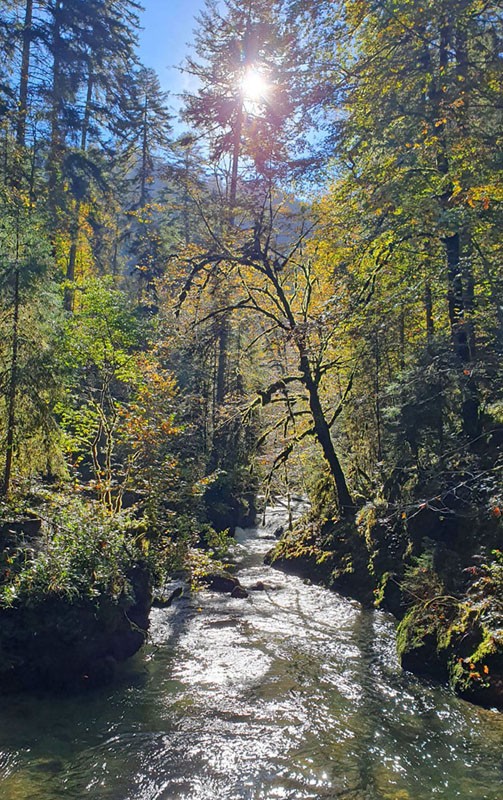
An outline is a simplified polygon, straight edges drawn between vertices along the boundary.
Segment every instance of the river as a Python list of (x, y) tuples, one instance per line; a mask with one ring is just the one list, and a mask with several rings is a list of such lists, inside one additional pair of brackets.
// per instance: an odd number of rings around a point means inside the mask
[(0, 711), (0, 797), (4, 800), (319, 800), (421, 800), (465, 798), (500, 800), (503, 796), (503, 714), (481, 709), (453, 696), (448, 689), (400, 671), (395, 652), (395, 623), (387, 614), (363, 610), (358, 603), (263, 566), (263, 556), (271, 546), (271, 532), (279, 524), (285, 510), (280, 506), (269, 510), (265, 526), (238, 533), (236, 550), (241, 584), (248, 586), (263, 580), (266, 591), (255, 591), (245, 600), (205, 591), (183, 596), (167, 609), (153, 609), (150, 643), (125, 667), (114, 686), (74, 697), (16, 695), (2, 700)]

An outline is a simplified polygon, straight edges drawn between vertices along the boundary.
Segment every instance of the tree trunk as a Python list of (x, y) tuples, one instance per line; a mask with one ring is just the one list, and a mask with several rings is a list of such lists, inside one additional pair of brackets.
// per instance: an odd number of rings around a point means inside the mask
[(300, 357), (300, 371), (303, 377), (302, 381), (308, 393), (310, 410), (312, 417), (314, 430), (332, 474), (336, 488), (339, 508), (341, 515), (345, 516), (354, 511), (354, 502), (350, 494), (343, 471), (336, 453), (331, 436), (330, 429), (323, 410), (319, 394), (318, 386), (313, 376), (308, 357), (302, 342), (298, 342)]
[(432, 296), (431, 285), (428, 280), (425, 287), (424, 297), (427, 343), (428, 347), (432, 346), (434, 335), (433, 303)]
[(380, 381), (380, 372), (381, 360), (379, 336), (376, 329), (374, 332), (374, 358), (375, 362), (374, 381), (375, 408), (376, 424), (377, 446), (377, 461), (382, 462), (382, 436), (381, 431), (382, 427), (381, 410)]
[(241, 99), (238, 106), (235, 130), (233, 134), (233, 146), (231, 168), (231, 178), (229, 196), (229, 202), (231, 210), (231, 226), (234, 222), (234, 213), (237, 196), (238, 168), (240, 154), (243, 123), (243, 105)]
[(313, 375), (306, 345), (305, 336), (296, 323), (294, 313), (282, 287), (274, 268), (265, 257), (263, 263), (263, 272), (271, 283), (287, 320), (299, 354), (299, 367), (302, 378), (302, 383), (308, 392), (309, 402), (314, 431), (330, 469), (336, 488), (339, 510), (342, 516), (346, 516), (354, 512), (355, 505), (346, 482), (345, 476), (335, 450), (331, 436), (330, 429), (322, 405), (319, 392), (319, 382)]
[(228, 356), (229, 336), (230, 335), (228, 314), (224, 314), (221, 318), (218, 333), (218, 355), (216, 381), (216, 392), (215, 397), (217, 406), (223, 403), (226, 395), (227, 381), (226, 382)]
[[(226, 378), (228, 359), (228, 351), (230, 335), (230, 315), (226, 313), (221, 316), (220, 324), (218, 332), (218, 359), (216, 381), (216, 400), (217, 406), (224, 402), (226, 391)], [(233, 226), (235, 221), (235, 210), (237, 195), (237, 186), (243, 119), (243, 109), (242, 102), (239, 102), (233, 145), (231, 169), (231, 178), (229, 194), (230, 216), (230, 225)]]
[[(220, 325), (218, 332), (218, 357), (216, 381), (216, 400), (217, 406), (224, 402), (226, 391), (226, 378), (228, 359), (228, 350), (230, 335), (230, 315), (226, 313), (221, 315)], [(234, 132), (231, 169), (231, 179), (229, 193), (230, 216), (229, 220), (232, 228), (235, 221), (235, 210), (237, 195), (237, 186), (243, 119), (243, 106), (241, 101), (239, 101), (236, 123)]]
[[(64, 299), (64, 308), (68, 311), (73, 311), (74, 301), (74, 290), (71, 284), (75, 282), (76, 265), (80, 227), (81, 198), (77, 198), (75, 205), (70, 233), (71, 237), (71, 242), (66, 274), (66, 280), (69, 285), (65, 288)], [(85, 153), (87, 146), (87, 138), (91, 113), (91, 106), (94, 84), (94, 80), (92, 70), (89, 71), (85, 109), (81, 132), (81, 138), (80, 149)]]
[(78, 248), (79, 226), (80, 211), (81, 205), (80, 200), (77, 200), (73, 215), (73, 219), (70, 232), (71, 238), (71, 242), (66, 273), (66, 277), (67, 285), (64, 292), (64, 309), (72, 313), (74, 306), (74, 300), (75, 292), (73, 286), (75, 279), (76, 263)]
[(14, 275), (14, 300), (12, 334), (12, 348), (10, 377), (8, 394), (6, 450), (2, 493), (5, 497), (9, 496), (11, 481), (14, 444), (14, 437), (16, 422), (16, 399), (18, 380), (18, 363), (19, 329), (20, 288), (19, 283), (20, 276), (19, 271), (19, 266), (16, 258), (16, 265)]
[(459, 234), (457, 233), (443, 239), (446, 255), (448, 283), (448, 304), (449, 318), (454, 351), (463, 365), (470, 361), (470, 353), (464, 316), (464, 310), (463, 287), (461, 271)]
[(190, 243), (191, 236), (190, 231), (190, 216), (189, 212), (190, 208), (190, 196), (189, 192), (190, 170), (190, 151), (188, 147), (184, 154), (184, 186), (182, 212), (184, 236), (184, 242), (187, 247)]
[(142, 136), (142, 161), (140, 181), (140, 199), (139, 204), (141, 209), (145, 206), (147, 198), (148, 159), (148, 96), (145, 94), (143, 111), (142, 116), (143, 127)]
[(52, 71), (52, 88), (50, 102), (50, 143), (47, 163), (48, 179), (48, 202), (53, 230), (52, 234), (55, 238), (59, 225), (58, 213), (61, 203), (61, 180), (60, 175), (62, 156), (61, 125), (60, 116), (63, 99), (62, 72), (61, 56), (62, 46), (61, 34), (63, 7), (62, 0), (57, 0), (54, 9), (54, 17), (52, 41), (53, 64)]
[(33, 0), (26, 0), (25, 15), (22, 37), (23, 42), (22, 49), (21, 68), (20, 77), (18, 111), (16, 131), (16, 142), (20, 147), (24, 147), (26, 135), (26, 124), (28, 104), (28, 92), (32, 30)]

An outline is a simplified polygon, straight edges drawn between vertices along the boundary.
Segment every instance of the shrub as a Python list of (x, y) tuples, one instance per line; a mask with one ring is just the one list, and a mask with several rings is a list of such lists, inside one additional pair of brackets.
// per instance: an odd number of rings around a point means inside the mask
[(136, 521), (126, 514), (110, 515), (100, 503), (59, 495), (47, 502), (39, 509), (42, 525), (40, 536), (27, 542), (21, 537), (3, 552), (4, 567), (0, 593), (0, 607), (34, 603), (48, 595), (65, 596), (69, 601), (97, 598), (104, 595), (116, 599), (130, 591), (128, 575), (133, 566), (147, 557), (143, 547), (143, 537), (135, 529)]

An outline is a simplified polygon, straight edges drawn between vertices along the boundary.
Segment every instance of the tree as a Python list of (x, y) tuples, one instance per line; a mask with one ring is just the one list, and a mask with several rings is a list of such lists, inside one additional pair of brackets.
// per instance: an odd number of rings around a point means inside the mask
[(113, 287), (112, 281), (108, 278), (88, 281), (77, 312), (68, 318), (61, 350), (61, 357), (66, 375), (64, 396), (56, 409), (65, 437), (65, 448), (69, 462), (77, 466), (87, 479), (92, 478), (97, 495), (109, 511), (120, 507), (124, 485), (129, 478), (129, 470), (134, 464), (122, 463), (118, 457), (118, 448), (123, 411), (131, 400), (141, 378), (134, 352), (140, 344), (140, 329), (124, 294)]
[(50, 441), (54, 426), (51, 414), (50, 396), (56, 387), (55, 376), (56, 369), (53, 357), (55, 314), (51, 319), (54, 303), (54, 287), (47, 275), (49, 262), (47, 238), (43, 219), (29, 207), (25, 194), (17, 187), (5, 187), (0, 194), (2, 221), (0, 232), (0, 286), (2, 345), (0, 352), (0, 380), (2, 411), (0, 423), (5, 457), (1, 492), (6, 497), (10, 493), (15, 464), (15, 455), (31, 441), (31, 450), (36, 451), (35, 440), (40, 431), (45, 431), (46, 452), (42, 457), (43, 467), (50, 462)]
[(170, 144), (171, 124), (171, 117), (167, 106), (168, 98), (167, 93), (163, 92), (160, 86), (159, 80), (154, 70), (145, 68), (141, 68), (133, 77), (131, 89), (131, 105), (129, 111), (130, 115), (128, 122), (130, 144), (134, 143), (134, 158), (139, 163), (133, 167), (138, 188), (138, 195), (135, 204), (138, 208), (143, 208), (151, 197), (150, 187), (155, 180), (156, 170), (155, 165), (156, 159), (160, 162), (162, 155), (165, 154)]
[(281, 3), (262, 0), (250, 0), (244, 5), (231, 0), (226, 0), (221, 10), (213, 0), (208, 0), (206, 7), (199, 17), (195, 43), (195, 56), (187, 59), (184, 69), (198, 79), (199, 87), (195, 94), (185, 93), (185, 119), (205, 134), (210, 143), (212, 160), (220, 164), (226, 160), (226, 192), (232, 215), (238, 192), (238, 176), (240, 163), (251, 165), (255, 172), (270, 179), (273, 174), (283, 173), (287, 163), (288, 141), (293, 142), (291, 119), (293, 112), (288, 89), (288, 46), (281, 22)]
[[(241, 231), (233, 240), (215, 240), (220, 246), (211, 253), (199, 253), (190, 259), (191, 268), (181, 298), (182, 302), (196, 284), (200, 289), (208, 283), (208, 274), (224, 272), (228, 286), (233, 283), (236, 292), (226, 294), (226, 304), (209, 312), (208, 318), (228, 313), (253, 314), (259, 319), (257, 337), (278, 337), (295, 353), (296, 371), (292, 374), (282, 375), (261, 391), (252, 407), (268, 405), (277, 395), (286, 405), (284, 425), (292, 425), (292, 439), (276, 459), (275, 466), (283, 464), (292, 451), (295, 443), (310, 435), (318, 440), (335, 486), (341, 514), (348, 514), (355, 508), (332, 437), (331, 429), (342, 410), (350, 384), (343, 393), (338, 407), (331, 411), (323, 405), (323, 385), (338, 360), (331, 357), (335, 330), (322, 322), (324, 307), (323, 282), (313, 269), (313, 264), (304, 249), (312, 227), (307, 224), (303, 231), (301, 221), (297, 239), (284, 239), (287, 226), (277, 203), (270, 197), (252, 229)], [(290, 398), (288, 388), (291, 384), (298, 384), (305, 389), (307, 408), (302, 401), (299, 408), (295, 407), (302, 397)], [(306, 415), (310, 423), (298, 430), (297, 425)]]
[(33, 0), (26, 0), (24, 22), (22, 32), (22, 54), (19, 87), (18, 114), (16, 129), (16, 142), (20, 147), (24, 147), (25, 141), (26, 122), (28, 111), (28, 92), (30, 67), (31, 41), (33, 34), (32, 21), (33, 23)]
[[(344, 96), (345, 120), (337, 126), (339, 163), (346, 193), (358, 214), (365, 218), (359, 245), (379, 251), (378, 242), (393, 249), (392, 262), (410, 267), (406, 278), (412, 285), (418, 267), (421, 275), (425, 325), (431, 340), (435, 315), (448, 322), (453, 344), (453, 364), (457, 364), (463, 388), (461, 414), (466, 435), (474, 438), (480, 431), (480, 401), (474, 369), (476, 357), (475, 328), (498, 313), (483, 288), (489, 279), (494, 287), (495, 274), (487, 259), (483, 274), (481, 257), (474, 244), (483, 228), (486, 237), (496, 220), (496, 192), (493, 180), (497, 123), (495, 87), (496, 63), (496, 9), (490, 4), (454, 4), (447, 2), (432, 4), (389, 3), (375, 8), (357, 3), (341, 3), (334, 9), (339, 18), (331, 24), (343, 30), (336, 59), (347, 79)], [(439, 280), (444, 284), (444, 301), (438, 294)], [(382, 271), (375, 260), (372, 269)]]
[(165, 259), (163, 234), (160, 229), (160, 220), (163, 216), (164, 206), (160, 199), (160, 179), (171, 140), (171, 115), (168, 110), (166, 93), (162, 91), (156, 74), (152, 69), (141, 68), (127, 79), (122, 88), (125, 100), (125, 113), (122, 129), (125, 147), (121, 158), (129, 173), (125, 182), (127, 201), (129, 256), (138, 281), (138, 302), (153, 306), (156, 301), (155, 281), (162, 275)]
[[(229, 208), (225, 219), (221, 219), (217, 226), (231, 228), (253, 214), (252, 208), (257, 195), (260, 203), (274, 176), (285, 172), (288, 136), (292, 133), (288, 122), (291, 112), (287, 81), (287, 44), (280, 19), (281, 3), (250, 0), (244, 6), (232, 0), (227, 0), (221, 8), (209, 0), (199, 18), (194, 57), (187, 59), (184, 69), (198, 79), (199, 87), (193, 95), (186, 92), (184, 118), (203, 133), (210, 145), (210, 160), (215, 166), (214, 184)], [(223, 407), (229, 388), (229, 364), (232, 358), (230, 350), (233, 339), (231, 311), (215, 316), (214, 323), (218, 342), (215, 381), (215, 398), (217, 407)], [(226, 305), (226, 287), (212, 278), (212, 294), (216, 305)], [(216, 469), (222, 448), (217, 440), (209, 463)], [(210, 238), (216, 228), (204, 216)], [(242, 191), (246, 178), (247, 192)]]
[[(465, 6), (398, 4), (344, 3), (322, 7), (326, 27), (314, 31), (326, 48), (333, 47), (334, 98), (341, 104), (333, 107), (332, 142), (336, 155), (332, 184), (318, 206), (319, 225), (314, 235), (322, 261), (318, 268), (331, 270), (333, 285), (331, 307), (336, 306), (346, 315), (339, 347), (349, 362), (358, 359), (353, 386), (341, 424), (347, 436), (349, 477), (363, 495), (379, 491), (396, 500), (405, 485), (413, 497), (413, 487), (441, 472), (448, 441), (453, 450), (460, 447), (459, 437), (475, 449), (491, 418), (483, 409), (498, 403), (501, 389), (495, 376), (500, 357), (499, 316), (492, 292), (498, 286), (495, 239), (499, 211), (495, 172), (497, 117), (494, 35), (496, 20), (492, 9), (484, 5)], [(448, 16), (451, 43), (446, 54), (440, 31)], [(474, 110), (484, 108), (483, 118)]]
[[(314, 375), (312, 365), (313, 354), (301, 333), (303, 329), (288, 293), (269, 265), (277, 256), (292, 280), (310, 282), (306, 266), (269, 252), (270, 229), (277, 214), (276, 201), (272, 199), (281, 182), (298, 172), (299, 163), (294, 161), (295, 151), (302, 147), (298, 127), (303, 108), (291, 90), (295, 70), (299, 68), (298, 30), (287, 26), (283, 3), (250, 2), (243, 6), (229, 0), (221, 9), (209, 2), (200, 18), (194, 57), (187, 60), (186, 69), (200, 81), (198, 92), (186, 96), (185, 118), (206, 134), (211, 144), (210, 156), (220, 167), (224, 179), (222, 192), (228, 203), (228, 221), (226, 226), (208, 224), (210, 248), (213, 253), (207, 260), (213, 267), (206, 276), (210, 286), (214, 308), (207, 316), (214, 321), (218, 331), (218, 351), (215, 392), (217, 402), (222, 408), (227, 392), (229, 365), (232, 358), (230, 344), (233, 340), (231, 320), (243, 307), (242, 276), (239, 270), (235, 236), (240, 237), (237, 227), (249, 233), (254, 219), (256, 245), (250, 245), (251, 259), (266, 285), (260, 289), (270, 299), (275, 296), (280, 307), (279, 315), (286, 317), (277, 330), (291, 331), (292, 340), (296, 342), (300, 368), (300, 382), (307, 389), (314, 432), (321, 445), (338, 489), (341, 509), (348, 510), (353, 504), (330, 434), (327, 413), (320, 399), (320, 384), (322, 373)], [(292, 234), (285, 225), (284, 236), (287, 242)], [(210, 458), (210, 465), (218, 466), (218, 458)], [(217, 439), (216, 454), (223, 450)]]

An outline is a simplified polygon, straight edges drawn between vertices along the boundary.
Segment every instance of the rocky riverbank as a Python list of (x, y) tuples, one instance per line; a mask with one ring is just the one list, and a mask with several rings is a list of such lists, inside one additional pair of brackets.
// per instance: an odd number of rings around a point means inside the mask
[[(495, 524), (484, 536), (485, 548), (468, 547), (467, 534), (460, 524), (454, 532), (452, 518), (448, 519), (449, 539), (438, 518), (434, 540), (430, 514), (418, 515), (408, 525), (405, 518), (390, 513), (390, 509), (369, 504), (352, 520), (319, 519), (315, 509), (283, 536), (266, 558), (267, 563), (286, 572), (297, 575), (359, 600), (368, 607), (374, 606), (391, 612), (399, 621), (397, 647), (402, 666), (406, 670), (431, 676), (449, 683), (456, 693), (476, 704), (503, 709), (503, 554), (493, 546), (498, 538)], [(425, 535), (421, 535), (421, 522), (428, 524)], [(471, 531), (470, 542), (477, 541), (476, 532)]]

